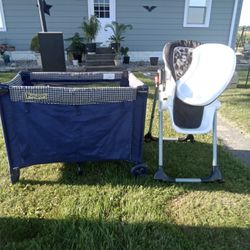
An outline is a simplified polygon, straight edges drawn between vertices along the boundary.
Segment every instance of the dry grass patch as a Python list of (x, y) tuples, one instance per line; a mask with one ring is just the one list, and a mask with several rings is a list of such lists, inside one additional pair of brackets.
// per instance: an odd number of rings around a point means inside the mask
[(172, 217), (175, 223), (179, 225), (194, 226), (225, 227), (237, 227), (246, 228), (250, 227), (250, 196), (247, 194), (241, 194), (219, 191), (193, 191), (180, 196), (170, 201), (167, 205), (167, 210), (168, 214)]

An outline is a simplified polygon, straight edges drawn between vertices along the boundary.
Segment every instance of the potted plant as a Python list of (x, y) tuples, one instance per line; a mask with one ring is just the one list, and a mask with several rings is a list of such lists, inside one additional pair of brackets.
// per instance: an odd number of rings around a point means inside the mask
[(96, 51), (96, 43), (94, 42), (99, 30), (100, 30), (101, 26), (99, 21), (95, 15), (92, 15), (88, 20), (84, 21), (83, 20), (82, 27), (83, 31), (85, 35), (85, 38), (87, 42), (86, 47), (88, 53), (95, 53)]
[(108, 30), (106, 29), (111, 29), (113, 35), (111, 35), (109, 39), (111, 43), (111, 48), (117, 53), (120, 49), (121, 42), (125, 40), (125, 37), (122, 35), (129, 29), (130, 31), (133, 27), (132, 25), (128, 24), (119, 23), (115, 21), (114, 20), (111, 24), (107, 24), (105, 27), (106, 32)]
[(10, 61), (10, 56), (4, 53), (8, 50), (8, 45), (6, 44), (0, 44), (0, 53), (1, 57), (3, 60), (5, 65), (7, 65)]
[(36, 35), (32, 37), (30, 45), (30, 50), (33, 51), (36, 59), (37, 63), (38, 66), (42, 66), (40, 51), (40, 46), (39, 42), (38, 35)]
[(70, 42), (68, 48), (67, 46), (66, 50), (69, 55), (72, 55), (73, 59), (79, 61), (77, 62), (82, 63), (82, 57), (86, 52), (86, 45), (83, 43), (84, 39), (84, 38), (79, 36), (81, 35), (77, 32), (76, 32), (73, 37), (71, 37), (64, 40)]
[(121, 51), (122, 56), (123, 54), (123, 64), (129, 64), (130, 60), (130, 57), (128, 55), (129, 48), (127, 47), (121, 47), (120, 51)]

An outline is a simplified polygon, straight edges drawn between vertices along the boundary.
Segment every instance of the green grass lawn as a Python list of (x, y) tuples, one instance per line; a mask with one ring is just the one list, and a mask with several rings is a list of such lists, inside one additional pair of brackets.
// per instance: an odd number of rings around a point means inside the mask
[[(77, 176), (75, 165), (57, 163), (30, 167), (22, 170), (20, 182), (15, 185), (10, 184), (7, 159), (4, 142), (1, 135), (0, 147), (0, 249), (121, 249), (158, 249), (250, 249), (250, 171), (226, 152), (219, 146), (219, 161), (225, 180), (224, 184), (170, 184), (153, 181), (153, 175), (157, 167), (157, 143), (144, 144), (144, 160), (151, 168), (148, 176), (137, 178), (132, 177), (129, 172), (132, 165), (124, 162), (111, 163), (107, 162), (95, 163), (91, 162), (84, 164), (84, 172), (83, 176)], [(196, 136), (197, 143), (164, 143), (164, 161), (168, 174), (180, 177), (190, 176), (197, 177), (208, 175), (210, 171), (212, 150), (211, 145), (211, 135)], [(147, 132), (153, 97), (153, 85), (150, 80), (138, 74), (150, 87), (150, 92), (148, 100), (147, 117), (145, 132)], [(168, 131), (166, 122), (164, 135), (169, 136), (174, 136), (173, 131)], [(0, 75), (0, 81), (6, 80), (11, 76)], [(157, 135), (157, 121), (154, 126), (153, 134)]]
[(223, 104), (219, 112), (222, 116), (228, 120), (232, 125), (238, 128), (244, 132), (250, 137), (250, 78), (247, 85), (245, 86), (247, 72), (246, 70), (242, 70), (238, 72), (239, 76), (239, 81), (238, 88), (233, 88), (226, 90), (220, 98), (220, 100)]
[(8, 81), (14, 77), (16, 73), (0, 73), (0, 83)]

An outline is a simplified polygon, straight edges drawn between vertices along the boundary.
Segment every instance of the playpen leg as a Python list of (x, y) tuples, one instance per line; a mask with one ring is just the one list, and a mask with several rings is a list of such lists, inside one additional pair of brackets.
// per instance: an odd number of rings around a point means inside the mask
[(77, 174), (81, 176), (83, 174), (83, 170), (81, 166), (81, 163), (79, 162), (75, 163), (77, 164)]
[(18, 182), (20, 177), (20, 169), (18, 168), (13, 168), (15, 169), (10, 169), (10, 175), (11, 183), (14, 184)]

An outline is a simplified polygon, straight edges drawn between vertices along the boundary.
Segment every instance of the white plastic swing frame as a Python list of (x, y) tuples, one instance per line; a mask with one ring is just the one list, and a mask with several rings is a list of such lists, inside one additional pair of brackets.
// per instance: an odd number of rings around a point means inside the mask
[[(205, 44), (197, 47), (193, 52), (193, 60), (188, 70), (179, 80), (175, 82), (168, 68), (165, 66), (165, 84), (161, 84), (159, 88), (159, 142), (158, 169), (154, 176), (154, 179), (169, 182), (195, 183), (208, 182), (222, 182), (223, 178), (218, 164), (217, 147), (217, 111), (220, 107), (220, 103), (217, 99), (220, 94), (224, 91), (229, 84), (234, 72), (236, 64), (236, 57), (234, 51), (227, 46), (220, 44)], [(202, 134), (210, 132), (212, 129), (212, 145), (213, 149), (212, 156), (212, 170), (210, 176), (203, 178), (176, 178), (169, 176), (164, 172), (163, 161), (163, 141), (177, 140), (174, 138), (163, 138), (163, 111), (168, 110), (170, 114), (171, 124), (176, 132), (187, 134)], [(204, 112), (201, 125), (198, 129), (189, 129), (181, 128), (175, 125), (173, 117), (173, 102), (175, 94), (185, 103), (196, 106), (204, 106)], [(204, 93), (200, 93), (202, 88), (199, 84), (203, 83), (208, 84), (212, 82), (215, 87), (214, 91), (210, 89), (206, 86)], [(223, 58), (226, 62), (220, 72), (218, 68), (219, 64)], [(220, 85), (215, 86), (219, 81)], [(215, 80), (217, 75), (218, 82)], [(211, 74), (214, 72), (215, 76)], [(197, 88), (193, 88), (195, 85)]]

